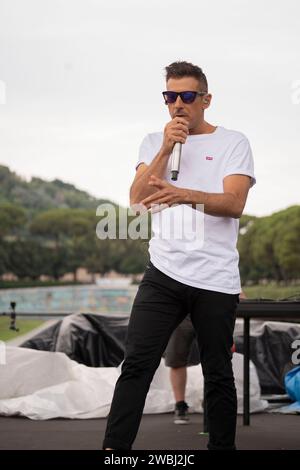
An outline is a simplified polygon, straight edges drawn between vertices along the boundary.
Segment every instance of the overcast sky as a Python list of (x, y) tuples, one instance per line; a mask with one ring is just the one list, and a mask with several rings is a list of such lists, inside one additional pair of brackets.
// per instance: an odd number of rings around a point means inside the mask
[(227, 0), (191, 1), (164, 0), (0, 0), (0, 162), (27, 179), (36, 176), (49, 180), (57, 178), (73, 184), (97, 197), (108, 198), (124, 206), (129, 204), (128, 192), (133, 178), (140, 143), (146, 133), (162, 130), (169, 117), (167, 110), (162, 101), (161, 92), (165, 88), (164, 67), (175, 60), (189, 60), (202, 67), (207, 76), (213, 101), (205, 116), (209, 123), (241, 131), (249, 138), (254, 154), (257, 185), (251, 190), (245, 212), (256, 215), (265, 215), (300, 202), (299, 178), (300, 160), (300, 0)]

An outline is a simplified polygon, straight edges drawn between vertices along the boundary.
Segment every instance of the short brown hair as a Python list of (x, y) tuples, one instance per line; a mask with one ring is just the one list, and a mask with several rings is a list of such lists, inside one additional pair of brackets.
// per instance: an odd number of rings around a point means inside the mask
[(191, 63), (184, 61), (176, 61), (165, 67), (166, 73), (166, 82), (171, 78), (176, 78), (174, 79), (182, 78), (188, 76), (196, 78), (204, 89), (203, 91), (208, 92), (208, 85), (206, 77), (201, 68)]

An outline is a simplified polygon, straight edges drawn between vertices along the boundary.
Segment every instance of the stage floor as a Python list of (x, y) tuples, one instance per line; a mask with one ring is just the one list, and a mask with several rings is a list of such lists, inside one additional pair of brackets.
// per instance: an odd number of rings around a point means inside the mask
[[(107, 419), (77, 420), (58, 419), (47, 421), (34, 421), (20, 417), (2, 417), (0, 419), (0, 450), (100, 450)], [(173, 425), (173, 414), (158, 414), (156, 415), (143, 415), (142, 421), (138, 435), (132, 450), (206, 450), (207, 437), (199, 434), (202, 430), (203, 414), (191, 414), (189, 425)], [(237, 438), (236, 442), (238, 450), (291, 450), (300, 449), (300, 415), (281, 415), (265, 413), (251, 415), (251, 425), (246, 427), (242, 423), (242, 416), (238, 416)]]

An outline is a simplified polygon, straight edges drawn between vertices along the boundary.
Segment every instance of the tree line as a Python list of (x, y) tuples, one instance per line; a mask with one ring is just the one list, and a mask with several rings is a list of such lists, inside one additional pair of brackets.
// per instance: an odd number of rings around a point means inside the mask
[[(96, 227), (99, 220), (94, 209), (59, 208), (46, 210), (32, 215), (20, 205), (3, 202), (0, 205), (0, 276), (8, 272), (12, 273), (20, 279), (37, 280), (42, 274), (57, 280), (66, 273), (72, 272), (76, 281), (76, 272), (79, 267), (84, 267), (91, 273), (105, 274), (111, 270), (124, 274), (135, 274), (143, 272), (148, 259), (148, 242), (151, 232), (151, 227), (149, 227), (148, 239), (111, 239), (99, 240), (96, 235)], [(264, 279), (280, 281), (287, 281), (300, 278), (300, 253), (299, 249), (300, 231), (300, 206), (293, 206), (267, 217), (241, 216), (238, 246), (240, 257), (240, 271), (243, 283)], [(121, 217), (120, 210), (127, 210), (116, 206), (117, 214), (117, 224)], [(133, 219), (133, 215), (127, 219), (129, 224)]]
[[(0, 276), (8, 272), (12, 273), (20, 279), (27, 279), (36, 280), (43, 274), (57, 280), (66, 273), (73, 273), (76, 281), (76, 272), (79, 267), (84, 267), (92, 274), (98, 273), (102, 275), (112, 270), (125, 274), (135, 274), (143, 272), (148, 259), (148, 240), (114, 239), (99, 240), (96, 234), (96, 225), (102, 217), (97, 217), (94, 209), (75, 209), (67, 208), (53, 209), (39, 213), (32, 217), (28, 217), (28, 213), (21, 207), (10, 203), (1, 203), (0, 208)], [(118, 220), (120, 216), (119, 212), (124, 209), (116, 207)], [(128, 218), (128, 225), (134, 217), (132, 216)]]
[(241, 220), (238, 244), (238, 248), (240, 256), (240, 269), (241, 277), (243, 282), (251, 281), (256, 282), (263, 279), (288, 282), (288, 281), (300, 279), (300, 252), (299, 248), (300, 236), (300, 205), (295, 205), (266, 217), (257, 218), (248, 216), (243, 216)]

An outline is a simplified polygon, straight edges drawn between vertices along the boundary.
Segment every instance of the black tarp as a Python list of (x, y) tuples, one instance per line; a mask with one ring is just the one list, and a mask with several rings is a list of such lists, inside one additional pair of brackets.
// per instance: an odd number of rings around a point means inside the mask
[[(63, 352), (73, 359), (88, 366), (99, 367), (116, 367), (123, 361), (126, 336), (129, 316), (108, 316), (96, 314), (83, 313), (70, 315), (22, 344), (22, 347), (42, 350)], [(284, 374), (295, 366), (291, 361), (293, 350), (291, 346), (294, 340), (300, 338), (300, 324), (281, 324), (277, 322), (265, 322), (260, 329), (250, 336), (250, 358), (256, 366), (261, 388), (263, 394), (278, 393), (285, 393), (284, 384)], [(199, 364), (199, 353), (195, 340), (191, 346), (190, 356), (188, 360), (189, 365)], [(234, 336), (234, 340), (237, 352), (243, 353), (243, 336), (239, 334)]]
[[(294, 351), (292, 344), (295, 340), (300, 338), (300, 325), (298, 324), (271, 322), (264, 322), (258, 332), (250, 335), (250, 358), (256, 367), (257, 372), (259, 379), (262, 394), (281, 394), (285, 393), (284, 378), (285, 374), (296, 366), (292, 362), (292, 355)], [(234, 337), (236, 352), (243, 353), (243, 336), (239, 335)]]
[(23, 347), (41, 350), (64, 352), (72, 359), (87, 366), (98, 367), (117, 367), (122, 361), (124, 357), (124, 348), (129, 318), (122, 316), (107, 316), (95, 314), (75, 314), (67, 317), (46, 329), (21, 345)]

